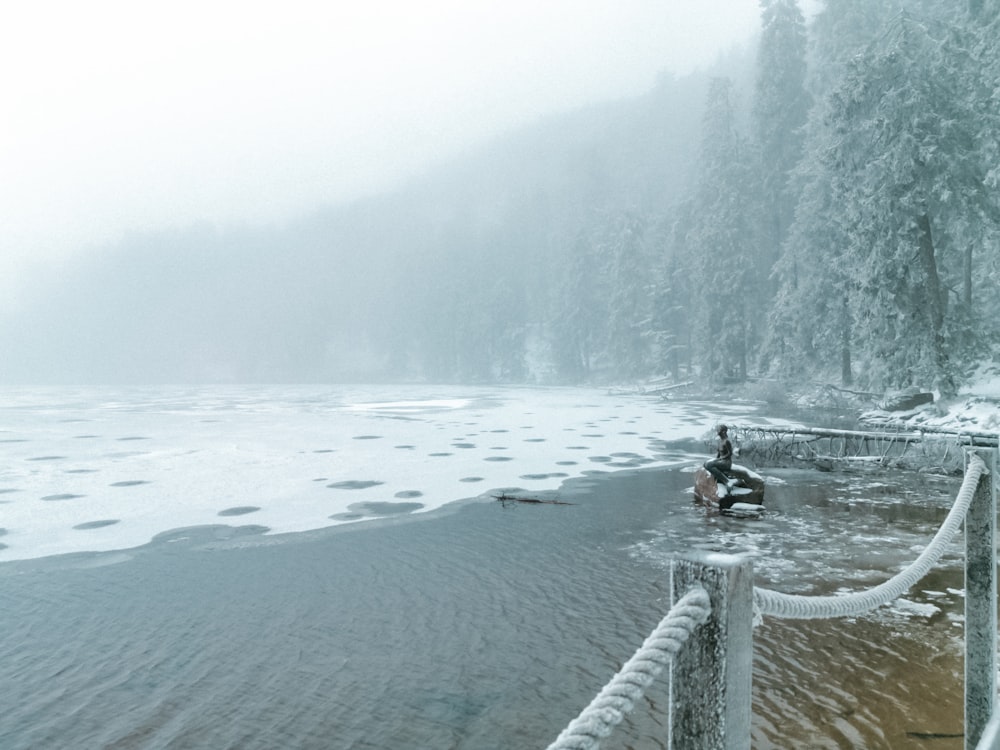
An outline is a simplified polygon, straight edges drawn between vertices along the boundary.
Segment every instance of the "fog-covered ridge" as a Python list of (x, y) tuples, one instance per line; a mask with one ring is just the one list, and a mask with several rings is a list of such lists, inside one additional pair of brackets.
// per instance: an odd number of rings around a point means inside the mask
[[(473, 316), (508, 317), (503, 308), (518, 308), (517, 316), (540, 322), (547, 313), (547, 294), (563, 272), (551, 249), (624, 209), (648, 213), (679, 195), (690, 170), (706, 76), (699, 74), (676, 80), (666, 76), (650, 94), (552, 117), (509, 134), (434, 169), (393, 192), (317, 211), (286, 225), (267, 228), (220, 229), (208, 224), (126, 236), (118, 245), (81, 258), (39, 280), (45, 294), (29, 300), (1, 322), (0, 341), (10, 354), (0, 365), (0, 380), (11, 382), (290, 382), (423, 377), (494, 379), (490, 366), (481, 372), (462, 372), (443, 359), (435, 338), (450, 338), (454, 328)], [(490, 300), (469, 281), (498, 280), (508, 276), (509, 289), (498, 287)], [(525, 371), (502, 374), (502, 379), (524, 379)]]
[(1000, 113), (1000, 3), (909, 0), (900, 6), (830, 2), (807, 23), (797, 0), (762, 2), (758, 49), (723, 61), (706, 73), (662, 80), (646, 95), (588, 107), (517, 130), (390, 193), (323, 210), (281, 226), (222, 230), (204, 226), (131, 236), (71, 267), (52, 269), (44, 293), (24, 302), (0, 326), (0, 382), (348, 382), (369, 381), (600, 383), (665, 375), (724, 384), (760, 376), (831, 381), (869, 391), (913, 385), (954, 396), (978, 365), (1000, 354), (1000, 264), (995, 248), (1000, 232)]

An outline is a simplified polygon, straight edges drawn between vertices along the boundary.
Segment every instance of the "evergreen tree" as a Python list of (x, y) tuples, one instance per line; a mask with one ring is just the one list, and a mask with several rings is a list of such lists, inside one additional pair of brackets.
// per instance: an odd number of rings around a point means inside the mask
[(845, 74), (849, 61), (869, 47), (874, 37), (898, 11), (898, 6), (891, 3), (875, 2), (871, 0), (825, 0), (822, 8), (812, 20), (809, 30), (809, 71), (806, 84), (815, 100), (823, 100), (839, 85)]
[[(981, 187), (983, 215), (965, 227), (962, 297), (964, 309), (968, 311), (968, 324), (982, 333), (982, 342), (993, 352), (994, 358), (1000, 355), (1000, 229), (1000, 219), (997, 215), (1000, 192), (1000, 0), (981, 0), (970, 3), (967, 21), (972, 44), (974, 75), (969, 78), (966, 90), (970, 101), (979, 106), (977, 149), (979, 153), (979, 162), (986, 173)], [(976, 353), (980, 359), (983, 354), (981, 350)]]
[[(760, 198), (763, 210), (760, 216), (761, 257), (759, 261), (768, 274), (777, 260), (794, 213), (795, 197), (789, 188), (789, 175), (801, 158), (804, 130), (811, 104), (811, 98), (805, 88), (806, 70), (806, 31), (804, 18), (796, 0), (762, 0), (762, 33), (758, 48), (756, 80), (752, 113), (753, 136), (758, 158)], [(771, 295), (774, 286), (768, 283), (767, 294)]]
[(614, 374), (618, 377), (635, 378), (649, 373), (651, 368), (649, 328), (653, 281), (650, 275), (650, 263), (646, 252), (644, 223), (635, 215), (625, 214), (615, 218), (610, 225), (604, 244), (604, 253), (609, 261), (608, 339), (606, 347)]
[(652, 309), (649, 335), (652, 337), (658, 372), (669, 371), (677, 381), (681, 379), (683, 366), (690, 372), (692, 332), (691, 314), (693, 299), (691, 280), (696, 276), (692, 264), (692, 256), (687, 246), (686, 241), (690, 228), (691, 202), (685, 200), (664, 222), (654, 246), (661, 249), (660, 257), (652, 266)]
[(830, 133), (823, 126), (823, 118), (817, 111), (811, 120), (804, 158), (795, 171), (792, 182), (799, 196), (795, 218), (783, 247), (782, 257), (776, 268), (779, 289), (770, 318), (767, 348), (773, 371), (787, 376), (802, 377), (832, 371), (839, 363), (841, 384), (853, 384), (852, 328), (853, 324), (849, 293), (852, 282), (843, 256), (849, 240), (838, 217), (842, 207), (836, 203), (822, 156), (830, 147)]
[(605, 339), (606, 309), (606, 290), (604, 262), (594, 241), (585, 230), (580, 230), (561, 263), (560, 283), (557, 285), (548, 330), (556, 374), (563, 382), (578, 383), (589, 380), (596, 364), (598, 349)]
[(755, 240), (752, 218), (755, 211), (746, 140), (738, 132), (732, 98), (732, 82), (725, 78), (715, 78), (710, 83), (703, 123), (703, 131), (698, 170), (698, 182), (692, 206), (692, 227), (685, 241), (695, 258), (696, 274), (691, 280), (698, 296), (695, 306), (698, 360), (705, 373), (714, 378), (747, 377), (749, 351), (756, 345), (758, 334), (750, 314), (755, 305), (761, 304), (754, 254)]
[(899, 15), (870, 49), (852, 61), (844, 80), (833, 96), (831, 111), (831, 147), (824, 155), (824, 164), (830, 175), (834, 202), (841, 207), (840, 219), (847, 241), (844, 259), (852, 270), (852, 309), (863, 334), (870, 380), (875, 384), (904, 385), (915, 379), (934, 382), (944, 394), (955, 392), (960, 375), (951, 351), (956, 335), (948, 310), (957, 253), (952, 227), (969, 225), (980, 212), (984, 174), (975, 145), (980, 112), (962, 92), (962, 81), (971, 74), (969, 54), (958, 46), (950, 29), (935, 24), (934, 31), (904, 13)]

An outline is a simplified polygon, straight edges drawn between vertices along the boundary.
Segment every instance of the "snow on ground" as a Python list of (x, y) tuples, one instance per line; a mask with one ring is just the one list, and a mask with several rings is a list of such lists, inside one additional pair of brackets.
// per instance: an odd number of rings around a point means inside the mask
[(501, 488), (521, 488), (524, 492), (556, 490), (566, 478), (594, 472), (667, 464), (661, 441), (704, 437), (718, 420), (747, 421), (758, 406), (752, 403), (721, 408), (707, 403), (669, 403), (651, 396), (612, 394), (594, 389), (397, 386), (358, 387), (248, 386), (109, 389), (10, 388), (0, 392), (0, 561), (86, 551), (118, 550), (138, 546), (167, 531), (201, 525), (259, 526), (273, 533), (301, 531), (397, 514), (429, 511), (460, 499), (483, 496)]
[(981, 379), (962, 389), (955, 398), (943, 400), (936, 397), (934, 403), (903, 412), (871, 411), (864, 415), (865, 421), (893, 421), (915, 429), (926, 428), (958, 432), (1000, 433), (1000, 377), (994, 376)]

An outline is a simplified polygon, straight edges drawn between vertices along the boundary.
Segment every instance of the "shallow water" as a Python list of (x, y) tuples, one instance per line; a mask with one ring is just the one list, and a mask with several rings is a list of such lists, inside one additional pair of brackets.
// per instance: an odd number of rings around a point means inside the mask
[[(629, 658), (668, 608), (670, 554), (694, 546), (753, 554), (758, 584), (786, 592), (822, 593), (877, 584), (912, 560), (943, 520), (960, 480), (884, 474), (842, 475), (788, 470), (770, 472), (766, 515), (758, 521), (709, 516), (690, 499), (691, 473), (649, 468), (570, 480), (553, 496), (572, 504), (506, 506), (485, 498), (421, 515), (279, 537), (261, 536), (255, 528), (206, 527), (172, 532), (130, 553), (80, 554), (0, 565), (0, 748), (36, 748), (544, 748)], [(903, 601), (860, 619), (810, 622), (768, 620), (755, 632), (753, 744), (755, 748), (958, 748), (962, 739), (922, 738), (962, 732), (960, 549), (955, 544), (944, 564)], [(665, 686), (657, 684), (602, 748), (665, 748)]]
[[(863, 617), (810, 621), (767, 619), (755, 632), (753, 727), (754, 748), (959, 748), (963, 746), (963, 552), (961, 536), (951, 543), (941, 563), (904, 597)], [(753, 555), (756, 585), (788, 593), (822, 595), (867, 589), (888, 579), (915, 559), (942, 523), (958, 489), (959, 479), (884, 472), (829, 474), (810, 471), (770, 470), (766, 515), (760, 521), (705, 517), (705, 537), (697, 539), (699, 530), (666, 520), (657, 532), (671, 539), (668, 546), (695, 547)], [(640, 555), (660, 558), (665, 547), (655, 538), (639, 546)]]

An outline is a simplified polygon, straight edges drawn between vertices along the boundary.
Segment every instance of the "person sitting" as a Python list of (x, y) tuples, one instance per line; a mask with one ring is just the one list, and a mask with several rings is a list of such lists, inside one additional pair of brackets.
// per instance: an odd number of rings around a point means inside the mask
[(726, 425), (720, 425), (717, 431), (719, 442), (716, 458), (705, 462), (704, 467), (716, 480), (721, 490), (724, 486), (726, 495), (732, 484), (732, 480), (724, 473), (732, 469), (733, 448), (728, 436), (728, 429)]

